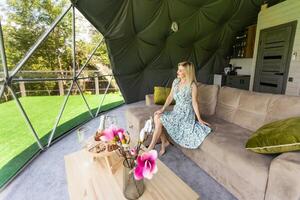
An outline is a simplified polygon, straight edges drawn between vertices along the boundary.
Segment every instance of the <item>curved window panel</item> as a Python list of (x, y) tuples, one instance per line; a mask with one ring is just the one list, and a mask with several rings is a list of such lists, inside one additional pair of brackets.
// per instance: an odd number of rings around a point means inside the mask
[[(42, 150), (57, 139), (74, 128), (95, 117), (102, 112), (123, 104), (124, 100), (114, 78), (105, 75), (112, 74), (105, 44), (102, 40), (103, 36), (77, 11), (75, 17), (76, 26), (75, 33), (75, 69), (73, 68), (72, 9), (67, 12), (62, 20), (58, 23), (41, 44), (20, 68), (16, 67), (20, 61), (40, 36), (47, 30), (56, 17), (60, 16), (65, 7), (65, 3), (69, 4), (68, 0), (59, 0), (50, 5), (43, 5), (48, 2), (33, 1), (30, 10), (26, 1), (9, 1), (3, 8), (3, 3), (0, 3), (0, 14), (5, 13), (3, 28), (8, 69), (11, 80), (3, 91), (5, 77), (1, 57), (0, 61), (0, 92), (4, 91), (0, 98), (0, 189)], [(33, 20), (26, 24), (20, 23), (29, 18)], [(21, 19), (24, 13), (29, 15)]]
[[(28, 125), (15, 100), (13, 100), (11, 93), (5, 90), (3, 95), (0, 101), (0, 140), (0, 188), (11, 178), (40, 150), (38, 145)], [(22, 101), (21, 98), (18, 100)]]
[[(70, 95), (68, 99), (60, 120), (54, 135), (53, 139), (56, 139), (69, 130), (93, 118), (97, 111), (104, 95), (103, 93), (99, 94), (95, 94), (94, 90), (88, 87), (88, 84), (91, 84), (91, 83), (81, 79), (81, 81), (78, 80), (78, 85), (74, 82)], [(109, 93), (105, 96), (100, 112), (102, 111), (111, 109), (124, 103), (124, 99), (118, 90), (117, 92), (113, 93)], [(92, 85), (96, 83), (92, 82)]]
[[(2, 17), (3, 33), (5, 39), (5, 43), (7, 58), (8, 66), (11, 71), (26, 54), (32, 47), (38, 39), (51, 25), (60, 14), (67, 8), (70, 3), (68, 0), (62, 0), (52, 1), (52, 3), (47, 3), (47, 1), (34, 0), (32, 1), (5, 1), (0, 4), (0, 11), (1, 9), (0, 17)], [(53, 49), (53, 43), (50, 47), (50, 49)], [(42, 54), (41, 50), (38, 54)], [(59, 26), (65, 25), (64, 23)], [(53, 41), (54, 37), (50, 40)]]

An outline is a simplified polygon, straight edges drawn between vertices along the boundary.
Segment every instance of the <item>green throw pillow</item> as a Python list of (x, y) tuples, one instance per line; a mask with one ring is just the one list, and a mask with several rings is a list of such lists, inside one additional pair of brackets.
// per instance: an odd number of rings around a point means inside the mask
[(259, 153), (265, 154), (280, 153), (284, 152), (300, 150), (300, 117), (295, 117), (277, 121), (264, 125), (255, 132), (249, 139), (246, 144), (246, 149)]
[[(171, 88), (155, 86), (154, 89), (154, 103), (160, 105), (164, 105), (165, 102), (168, 96), (171, 91)], [(171, 103), (171, 105), (174, 105), (175, 103), (174, 99)]]

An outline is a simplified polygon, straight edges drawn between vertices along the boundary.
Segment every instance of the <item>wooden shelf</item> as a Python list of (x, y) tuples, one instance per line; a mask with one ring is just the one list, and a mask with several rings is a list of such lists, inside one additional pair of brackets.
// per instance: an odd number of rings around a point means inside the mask
[(234, 43), (232, 47), (232, 53), (230, 57), (231, 58), (252, 58), (253, 56), (255, 39), (256, 31), (256, 24), (246, 27), (244, 31), (242, 31), (238, 33), (235, 39)]

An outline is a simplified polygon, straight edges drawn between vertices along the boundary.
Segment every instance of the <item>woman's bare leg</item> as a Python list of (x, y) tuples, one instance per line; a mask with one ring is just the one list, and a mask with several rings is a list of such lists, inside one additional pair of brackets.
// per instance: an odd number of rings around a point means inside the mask
[(154, 115), (154, 118), (155, 128), (151, 142), (148, 148), (149, 151), (153, 149), (156, 143), (162, 132), (162, 124), (159, 118), (161, 116), (157, 114), (158, 115)]
[(161, 147), (159, 154), (159, 156), (161, 156), (165, 153), (167, 145), (168, 147), (170, 143), (167, 138), (165, 134), (165, 133), (162, 132), (161, 137), (160, 137), (162, 142)]

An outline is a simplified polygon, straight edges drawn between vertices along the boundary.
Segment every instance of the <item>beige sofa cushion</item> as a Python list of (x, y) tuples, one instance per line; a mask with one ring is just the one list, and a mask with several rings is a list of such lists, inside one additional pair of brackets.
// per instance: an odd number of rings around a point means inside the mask
[(268, 184), (266, 192), (266, 200), (281, 200), (285, 199), (292, 200), (300, 200), (300, 151), (297, 152), (290, 152), (281, 154), (273, 160), (270, 166), (269, 177)]
[(129, 133), (131, 137), (131, 141), (133, 144), (137, 144), (139, 137), (140, 130), (144, 127), (145, 123), (145, 121), (149, 119), (158, 108), (157, 106), (153, 106), (145, 107), (137, 106), (139, 107), (131, 107), (126, 110), (125, 115), (127, 124), (125, 125), (127, 126), (126, 128)]
[[(262, 155), (249, 151), (244, 148), (246, 142), (252, 131), (241, 127), (216, 117), (217, 116), (209, 116), (206, 120), (211, 124), (214, 130), (211, 134), (209, 134), (199, 148), (195, 150), (182, 149), (185, 154), (186, 154), (203, 168), (208, 169), (208, 173), (228, 189), (237, 197), (240, 199), (263, 199), (264, 197), (266, 185), (268, 177), (269, 166), (274, 156), (270, 155)], [(206, 157), (205, 162), (197, 162), (201, 154), (210, 155)], [(215, 169), (215, 159), (224, 167), (221, 169)], [(233, 177), (226, 175), (231, 173)]]
[(197, 85), (198, 91), (198, 95), (199, 109), (201, 114), (207, 115), (211, 115), (215, 114), (215, 110), (217, 102), (217, 98), (219, 89), (219, 86), (217, 85), (209, 85), (198, 82), (198, 87)]
[[(224, 187), (231, 193), (239, 200), (263, 200), (264, 192), (262, 191), (256, 191), (248, 181), (237, 175), (236, 171), (232, 168), (228, 168), (221, 160), (216, 160), (213, 156), (215, 152), (209, 152), (211, 153), (204, 152), (200, 149), (192, 150), (181, 148), (185, 155), (190, 158), (208, 174), (213, 178), (221, 185)], [(216, 199), (212, 190), (212, 194), (208, 199)]]
[(287, 118), (296, 116), (300, 116), (300, 97), (291, 96), (283, 95), (277, 95), (273, 94), (248, 91), (243, 90), (224, 86), (219, 91), (218, 100), (216, 108), (216, 113), (217, 117), (236, 124), (244, 128), (254, 131), (263, 125), (268, 123), (274, 121)]
[(234, 114), (232, 122), (244, 128), (251, 129), (249, 130), (255, 131), (260, 127), (265, 124), (265, 119), (267, 115), (268, 107), (269, 103), (273, 96), (272, 94), (261, 93), (255, 92), (245, 91), (241, 91), (239, 99), (239, 103)]
[(154, 94), (149, 94), (145, 95), (145, 102), (146, 106), (148, 106), (155, 105), (154, 100)]
[(229, 122), (233, 122), (234, 115), (237, 108), (239, 104), (239, 99), (242, 92), (242, 90), (237, 89), (225, 86), (220, 88), (217, 99), (216, 112), (216, 116)]
[(300, 97), (298, 96), (278, 95), (273, 95), (268, 107), (268, 112), (265, 121), (265, 123), (267, 123), (278, 120), (285, 119), (291, 117), (300, 116)]

